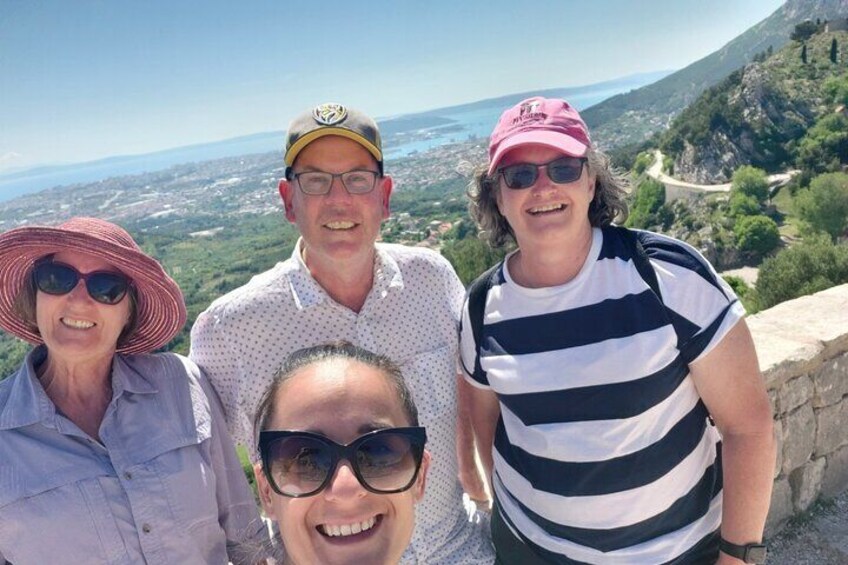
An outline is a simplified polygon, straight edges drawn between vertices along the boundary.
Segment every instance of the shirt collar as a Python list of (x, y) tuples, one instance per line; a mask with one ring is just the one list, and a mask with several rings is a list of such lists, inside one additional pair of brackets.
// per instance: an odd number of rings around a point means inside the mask
[[(331, 299), (324, 290), (312, 276), (302, 257), (302, 238), (299, 238), (294, 247), (291, 258), (291, 262), (294, 267), (289, 278), (292, 295), (297, 306), (302, 309), (317, 305)], [(368, 298), (381, 299), (386, 297), (392, 289), (401, 290), (404, 285), (401, 271), (395, 259), (385, 250), (381, 244), (375, 244), (374, 284)]]
[(49, 400), (37, 376), (34, 366), (42, 360), (46, 354), (45, 346), (39, 346), (28, 353), (23, 363), (16, 373), (9, 377), (12, 385), (0, 395), (0, 430), (17, 428), (33, 424), (45, 420), (53, 420), (55, 416), (55, 405)]
[[(35, 368), (46, 356), (46, 348), (42, 345), (31, 351), (26, 357), (22, 365), (14, 375), (10, 376), (11, 386), (4, 391), (0, 389), (0, 430), (18, 428), (41, 422), (55, 422), (56, 407), (47, 395), (38, 378)], [(125, 392), (137, 394), (147, 394), (159, 392), (143, 375), (136, 371), (123, 355), (115, 354), (112, 371), (113, 399), (118, 397)]]
[(113, 397), (117, 397), (124, 392), (135, 394), (153, 394), (159, 391), (142, 373), (137, 370), (132, 362), (133, 356), (128, 357), (121, 354), (116, 354), (113, 361), (112, 374)]

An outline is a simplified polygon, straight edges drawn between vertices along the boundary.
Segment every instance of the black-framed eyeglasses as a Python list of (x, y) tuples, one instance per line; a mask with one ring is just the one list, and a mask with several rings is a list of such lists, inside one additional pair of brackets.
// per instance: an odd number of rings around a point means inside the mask
[(337, 174), (321, 171), (310, 171), (292, 174), (303, 193), (311, 195), (323, 195), (329, 193), (335, 178), (341, 178), (342, 183), (350, 194), (365, 194), (370, 192), (375, 188), (379, 172), (365, 169), (357, 169)]
[(581, 177), (584, 164), (589, 160), (585, 157), (561, 157), (544, 164), (520, 163), (506, 166), (498, 169), (498, 173), (502, 175), (506, 186), (511, 189), (524, 189), (532, 187), (538, 180), (540, 169), (544, 168), (549, 179), (553, 182), (559, 184), (566, 184), (576, 181)]
[(121, 273), (109, 271), (97, 271), (83, 274), (73, 267), (63, 263), (51, 261), (45, 261), (35, 265), (32, 272), (34, 283), (38, 290), (51, 295), (65, 295), (72, 291), (77, 285), (79, 280), (83, 278), (89, 296), (97, 302), (108, 305), (114, 305), (120, 302), (126, 294), (131, 284), (131, 280)]
[(312, 496), (323, 490), (330, 483), (340, 460), (347, 460), (360, 484), (369, 491), (379, 494), (390, 494), (405, 491), (412, 486), (419, 472), (426, 442), (426, 432), (424, 427), (400, 427), (376, 430), (363, 435), (346, 445), (339, 444), (320, 434), (302, 431), (262, 431), (259, 435), (259, 448), (264, 474), (273, 490), (279, 495), (296, 498)]

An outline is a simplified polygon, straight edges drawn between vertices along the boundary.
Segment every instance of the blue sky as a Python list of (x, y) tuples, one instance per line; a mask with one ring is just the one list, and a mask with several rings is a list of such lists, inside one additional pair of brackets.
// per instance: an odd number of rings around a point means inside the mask
[(407, 113), (535, 89), (584, 85), (641, 72), (681, 68), (714, 51), (776, 10), (782, 0), (657, 0), (650, 2), (615, 0), (538, 0), (531, 2), (496, 0), (368, 0), (357, 2), (324, 1), (116, 0), (0, 0), (0, 171), (41, 164), (81, 162), (113, 155), (140, 153), (284, 128), (293, 115), (322, 101), (339, 101), (379, 117)]

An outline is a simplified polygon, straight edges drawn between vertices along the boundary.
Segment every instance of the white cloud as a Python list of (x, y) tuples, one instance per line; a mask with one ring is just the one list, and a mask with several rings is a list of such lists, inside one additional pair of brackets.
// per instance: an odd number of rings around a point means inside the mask
[(0, 164), (12, 164), (19, 161), (23, 158), (22, 154), (15, 152), (8, 152), (0, 156)]

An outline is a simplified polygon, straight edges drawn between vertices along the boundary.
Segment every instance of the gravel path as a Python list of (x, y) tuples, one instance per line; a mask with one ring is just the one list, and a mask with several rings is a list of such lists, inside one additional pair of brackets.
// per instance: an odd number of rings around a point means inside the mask
[(817, 504), (809, 514), (791, 523), (777, 536), (768, 541), (768, 554), (767, 564), (771, 565), (848, 565), (848, 490), (837, 497), (826, 502)]

